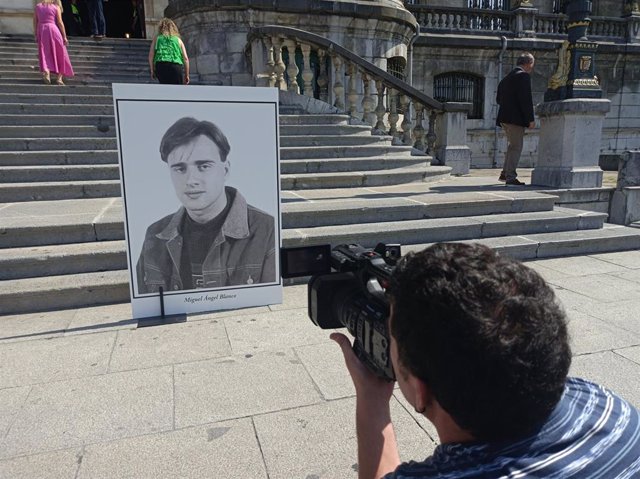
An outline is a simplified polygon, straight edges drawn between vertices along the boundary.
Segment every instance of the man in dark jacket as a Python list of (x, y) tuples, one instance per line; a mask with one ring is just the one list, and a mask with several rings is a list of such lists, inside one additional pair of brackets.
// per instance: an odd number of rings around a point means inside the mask
[(533, 54), (525, 53), (519, 56), (516, 67), (499, 83), (497, 93), (497, 102), (499, 109), (496, 123), (504, 129), (508, 144), (504, 165), (499, 180), (506, 181), (506, 185), (525, 185), (517, 179), (516, 170), (522, 150), (525, 128), (534, 128), (534, 114), (530, 74), (533, 70), (535, 61)]
[(168, 129), (161, 141), (160, 152), (162, 160), (167, 163), (176, 194), (182, 206), (176, 213), (166, 216), (148, 227), (137, 267), (138, 294), (157, 293), (161, 287), (166, 291), (176, 291), (275, 282), (275, 222), (272, 216), (248, 204), (239, 191), (224, 184), (231, 166), (228, 157), (230, 147), (227, 138), (215, 124), (186, 117), (179, 120)]

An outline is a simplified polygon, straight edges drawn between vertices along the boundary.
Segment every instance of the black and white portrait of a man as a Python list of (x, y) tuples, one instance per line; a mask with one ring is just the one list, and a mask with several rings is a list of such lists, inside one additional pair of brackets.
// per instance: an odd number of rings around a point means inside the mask
[(138, 292), (143, 293), (157, 292), (160, 287), (172, 291), (271, 282), (275, 281), (274, 217), (249, 204), (239, 190), (225, 185), (232, 164), (228, 157), (231, 147), (227, 138), (216, 124), (186, 116), (175, 122), (163, 136), (160, 146), (160, 157), (166, 164), (176, 195), (182, 206), (175, 213), (168, 215), (148, 227), (137, 267)]
[(168, 85), (113, 85), (117, 125), (131, 295), (134, 318), (158, 314), (161, 301), (168, 314), (174, 314), (274, 304), (281, 301), (282, 285), (279, 268), (280, 220), (277, 90), (262, 88), (216, 87), (187, 87)]

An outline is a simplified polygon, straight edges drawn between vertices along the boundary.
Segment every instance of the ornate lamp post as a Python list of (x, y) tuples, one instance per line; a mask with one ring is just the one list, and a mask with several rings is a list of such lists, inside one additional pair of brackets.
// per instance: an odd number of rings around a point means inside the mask
[(563, 11), (569, 16), (567, 25), (568, 33), (568, 40), (564, 42), (559, 52), (559, 60), (558, 69), (549, 82), (549, 86), (544, 98), (545, 101), (551, 101), (575, 98), (602, 98), (602, 92), (595, 74), (595, 53), (597, 49), (597, 44), (588, 40), (585, 34), (591, 22), (589, 17), (592, 7), (592, 0), (568, 0), (563, 3)]

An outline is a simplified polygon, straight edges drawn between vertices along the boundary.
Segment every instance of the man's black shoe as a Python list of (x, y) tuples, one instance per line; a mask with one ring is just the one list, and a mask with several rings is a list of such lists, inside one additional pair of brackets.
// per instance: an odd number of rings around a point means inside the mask
[(501, 173), (498, 179), (499, 181), (504, 182), (506, 181), (506, 178), (504, 172), (501, 172)]
[(517, 179), (514, 179), (506, 181), (506, 185), (523, 186), (525, 186), (525, 183), (520, 181)]

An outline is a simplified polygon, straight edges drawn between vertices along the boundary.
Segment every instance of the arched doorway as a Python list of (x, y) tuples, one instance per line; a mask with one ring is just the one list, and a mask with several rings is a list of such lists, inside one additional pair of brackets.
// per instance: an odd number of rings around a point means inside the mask
[(145, 33), (144, 4), (143, 0), (109, 0), (104, 3), (104, 10), (106, 23), (107, 37), (118, 38), (124, 38), (128, 36), (130, 38), (145, 38)]
[[(106, 24), (106, 36), (113, 38), (146, 38), (144, 7), (144, 0), (109, 0), (103, 2), (103, 7)], [(63, 12), (63, 20), (68, 36), (89, 36), (91, 32), (88, 9), (85, 0), (62, 0)]]

